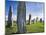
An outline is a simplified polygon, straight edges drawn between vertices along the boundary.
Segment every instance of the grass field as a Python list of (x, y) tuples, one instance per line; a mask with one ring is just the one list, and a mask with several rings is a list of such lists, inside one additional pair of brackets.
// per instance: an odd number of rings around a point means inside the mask
[[(36, 23), (28, 25), (30, 24), (28, 24), (24, 25), (26, 26), (26, 33), (35, 33), (44, 32), (44, 23), (40, 22), (42, 23), (38, 22)], [(5, 32), (7, 35), (11, 33), (16, 33), (17, 31), (17, 25), (18, 24), (14, 23), (14, 26), (10, 28), (6, 28), (5, 31)]]

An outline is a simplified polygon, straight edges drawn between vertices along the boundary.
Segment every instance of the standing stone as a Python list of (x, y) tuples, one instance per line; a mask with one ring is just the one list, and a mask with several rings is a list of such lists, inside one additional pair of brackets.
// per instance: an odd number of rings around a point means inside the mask
[(29, 24), (31, 24), (31, 14), (29, 14)]
[(32, 20), (33, 24), (35, 23), (35, 18)]
[(10, 5), (8, 16), (8, 20), (7, 25), (8, 23), (7, 27), (11, 27), (12, 23), (12, 14), (11, 7)]
[(36, 17), (36, 24), (38, 21), (38, 17)]
[(17, 24), (18, 28), (17, 26), (18, 30), (18, 33), (24, 33), (25, 32), (25, 28), (26, 18), (26, 6), (24, 1), (19, 1), (17, 11)]
[(42, 18), (40, 18), (40, 22), (42, 22)]

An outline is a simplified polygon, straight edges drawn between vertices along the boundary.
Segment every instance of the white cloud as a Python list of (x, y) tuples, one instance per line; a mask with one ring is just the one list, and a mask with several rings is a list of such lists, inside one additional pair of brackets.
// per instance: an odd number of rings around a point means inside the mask
[(6, 22), (8, 20), (8, 16), (6, 16), (5, 18)]
[(30, 19), (29, 18), (29, 16), (26, 16), (26, 20)]
[[(32, 16), (31, 19), (32, 21), (35, 17), (36, 20), (36, 17), (38, 17), (38, 19), (39, 21), (41, 17), (43, 21), (44, 20), (43, 16), (36, 16)], [(29, 20), (29, 16), (26, 16), (26, 20)]]
[[(12, 15), (12, 20), (16, 20), (15, 21), (17, 20), (17, 16), (15, 14), (13, 17)], [(8, 20), (8, 16), (7, 15), (5, 20), (7, 21)]]
[(15, 21), (17, 20), (17, 16), (15, 14), (13, 17), (12, 15), (12, 20), (16, 20)]
[[(31, 20), (35, 18), (36, 20), (36, 17), (38, 17), (38, 21), (41, 17), (43, 21), (44, 19), (42, 14), (42, 16), (31, 16)], [(15, 15), (14, 15), (11, 17), (13, 18), (11, 19), (16, 21), (17, 20), (17, 16)], [(29, 16), (30, 15), (26, 16), (26, 20), (29, 20)], [(8, 20), (8, 16), (7, 15), (5, 20), (7, 21)]]

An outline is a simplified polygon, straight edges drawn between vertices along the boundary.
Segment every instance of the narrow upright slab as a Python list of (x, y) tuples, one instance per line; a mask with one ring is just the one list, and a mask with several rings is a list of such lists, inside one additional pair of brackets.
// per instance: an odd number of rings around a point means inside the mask
[(18, 30), (18, 33), (24, 33), (25, 32), (25, 28), (26, 18), (26, 6), (24, 1), (19, 1), (17, 11), (17, 24), (18, 28), (17, 26)]
[(7, 27), (11, 27), (12, 23), (12, 14), (11, 7), (10, 5), (8, 16), (8, 20), (7, 25), (8, 23)]
[(31, 24), (31, 14), (29, 14), (29, 24)]

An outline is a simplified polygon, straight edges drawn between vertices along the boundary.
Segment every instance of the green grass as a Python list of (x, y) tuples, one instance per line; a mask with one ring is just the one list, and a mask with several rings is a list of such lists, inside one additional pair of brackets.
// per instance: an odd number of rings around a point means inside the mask
[(13, 27), (11, 25), (11, 28), (5, 28), (5, 34), (7, 35), (11, 35), (11, 33), (16, 33), (17, 31), (17, 27), (16, 22)]
[[(44, 32), (44, 24), (39, 22), (36, 23), (28, 25), (26, 23), (26, 32), (30, 33), (29, 32), (31, 33), (38, 32)], [(17, 25), (18, 24), (14, 23), (14, 26), (10, 28), (6, 28), (5, 30), (6, 34), (15, 33), (17, 32)]]
[(43, 23), (37, 22), (37, 23), (29, 25), (26, 25), (27, 32), (44, 32), (44, 27)]

